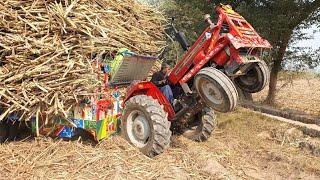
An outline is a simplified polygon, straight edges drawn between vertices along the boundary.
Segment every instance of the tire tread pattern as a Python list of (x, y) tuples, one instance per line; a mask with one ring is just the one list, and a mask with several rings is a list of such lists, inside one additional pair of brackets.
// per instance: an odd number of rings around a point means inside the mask
[[(171, 123), (168, 119), (168, 115), (164, 110), (163, 106), (159, 104), (159, 102), (151, 97), (150, 96), (142, 95), (138, 95), (129, 99), (126, 103), (126, 107), (142, 107), (145, 111), (147, 113), (146, 116), (150, 117), (151, 122), (148, 122), (151, 124), (153, 131), (154, 137), (153, 135), (153, 140), (150, 141), (151, 145), (147, 144), (148, 147), (143, 149), (142, 152), (148, 156), (153, 157), (162, 153), (165, 149), (169, 147), (170, 141), (170, 140), (172, 133), (170, 129)], [(123, 114), (129, 113), (131, 112), (127, 112), (126, 108), (125, 108)]]
[(195, 141), (199, 142), (203, 142), (209, 139), (211, 135), (215, 129), (217, 125), (216, 115), (215, 115), (213, 110), (209, 110), (211, 111), (206, 111), (205, 114), (202, 115), (201, 120), (201, 124), (202, 122), (201, 128), (196, 131), (193, 136), (187, 136), (187, 138), (188, 138)]

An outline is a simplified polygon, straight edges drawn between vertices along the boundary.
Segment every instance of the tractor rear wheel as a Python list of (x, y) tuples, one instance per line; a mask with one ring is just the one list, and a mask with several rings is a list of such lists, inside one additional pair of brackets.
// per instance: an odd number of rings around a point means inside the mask
[(265, 88), (265, 87), (268, 83), (270, 79), (270, 74), (269, 69), (267, 65), (264, 61), (260, 61), (258, 62), (253, 64), (246, 74), (235, 78), (235, 84), (241, 89), (246, 92), (251, 93), (255, 93), (259, 92)]
[(238, 94), (236, 88), (230, 79), (223, 73), (217, 69), (212, 67), (208, 67), (201, 70), (195, 77), (194, 84), (197, 92), (200, 96), (206, 105), (215, 110), (221, 112), (229, 112), (234, 110), (237, 106)]
[(157, 100), (156, 100), (151, 97), (143, 95), (139, 95), (131, 98), (127, 101), (124, 110), (122, 118), (122, 132), (125, 138), (132, 144), (138, 148), (141, 152), (150, 157), (153, 157), (160, 154), (168, 147), (170, 143), (171, 133), (170, 129), (171, 123), (167, 118), (167, 114)]
[(5, 142), (8, 138), (9, 134), (9, 128), (7, 124), (8, 123), (6, 123), (3, 121), (1, 121), (0, 124), (0, 143), (1, 143)]
[(205, 109), (194, 116), (194, 120), (192, 121), (191, 122), (191, 126), (190, 124), (189, 129), (184, 132), (183, 135), (184, 136), (189, 139), (199, 142), (201, 142), (205, 141), (209, 138), (216, 127), (217, 125), (216, 117), (213, 110), (208, 108), (205, 108)]

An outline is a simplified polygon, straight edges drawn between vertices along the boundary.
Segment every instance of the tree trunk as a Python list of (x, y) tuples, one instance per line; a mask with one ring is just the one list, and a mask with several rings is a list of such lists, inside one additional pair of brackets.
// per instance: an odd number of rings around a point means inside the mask
[(279, 51), (274, 62), (274, 64), (271, 70), (270, 80), (269, 87), (268, 95), (265, 101), (266, 104), (272, 105), (275, 103), (276, 89), (278, 77), (278, 73), (280, 72), (281, 68), (281, 64), (285, 54), (288, 43), (284, 43), (280, 45)]

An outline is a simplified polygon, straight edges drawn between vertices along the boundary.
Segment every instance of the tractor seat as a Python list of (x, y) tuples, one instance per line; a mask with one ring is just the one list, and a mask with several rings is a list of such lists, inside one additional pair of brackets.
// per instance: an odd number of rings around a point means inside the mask
[(119, 66), (114, 69), (109, 81), (110, 85), (114, 85), (116, 86), (123, 85), (127, 85), (134, 81), (139, 81), (146, 80), (151, 69), (154, 65), (158, 58), (157, 57), (147, 56), (132, 54), (124, 54), (122, 61), (121, 61)]

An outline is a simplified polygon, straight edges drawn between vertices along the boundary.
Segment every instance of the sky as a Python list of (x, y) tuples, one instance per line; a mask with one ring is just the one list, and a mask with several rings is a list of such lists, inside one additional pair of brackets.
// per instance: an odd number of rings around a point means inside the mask
[(313, 36), (313, 39), (307, 40), (302, 40), (298, 42), (295, 46), (304, 47), (312, 47), (310, 48), (316, 49), (320, 48), (320, 33), (319, 31), (315, 33), (313, 32), (318, 29), (317, 28), (315, 25), (309, 29), (303, 30), (303, 32), (308, 34), (309, 35)]
[[(314, 39), (302, 40), (298, 42), (293, 46), (300, 47), (304, 47), (308, 48), (310, 47), (315, 50), (320, 48), (320, 31), (318, 28), (317, 30), (316, 24), (309, 29), (307, 29), (303, 30), (303, 33), (306, 33), (309, 37), (309, 35)], [(320, 66), (319, 66), (314, 69), (315, 72), (320, 73)], [(316, 31), (318, 32), (313, 32)], [(318, 53), (320, 53), (319, 51)]]

